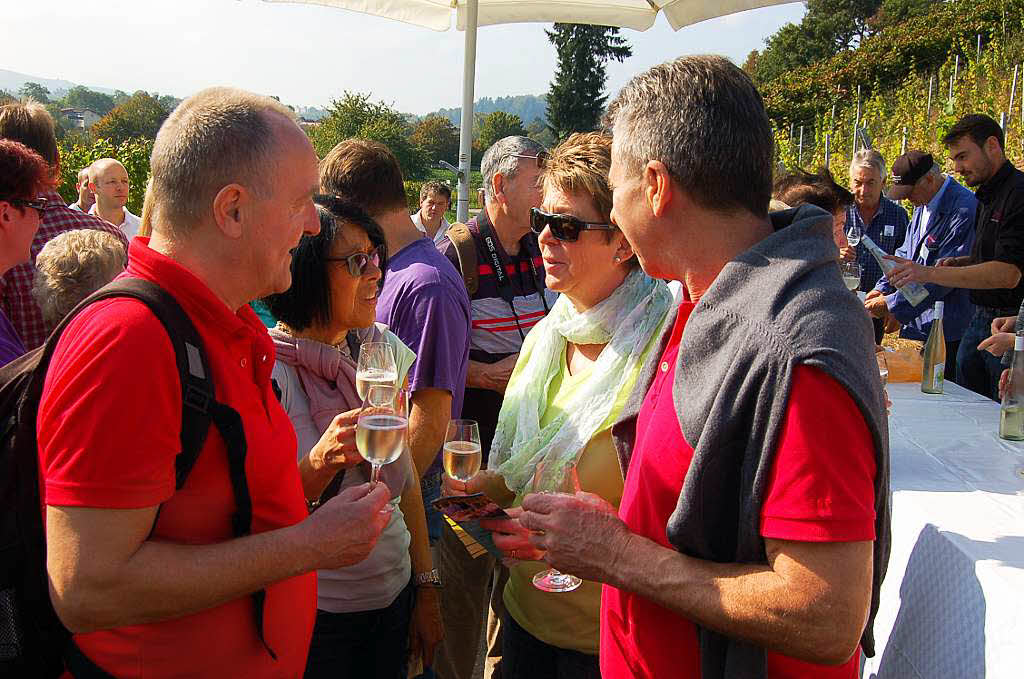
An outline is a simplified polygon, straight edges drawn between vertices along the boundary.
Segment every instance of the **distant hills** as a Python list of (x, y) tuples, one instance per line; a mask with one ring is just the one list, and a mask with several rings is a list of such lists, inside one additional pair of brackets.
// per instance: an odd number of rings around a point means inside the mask
[[(519, 116), (525, 126), (538, 119), (546, 123), (546, 99), (544, 95), (518, 95), (493, 98), (485, 96), (474, 103), (474, 113), (487, 114), (497, 111), (501, 111)], [(461, 107), (447, 109), (441, 108), (433, 114), (447, 118), (457, 126), (461, 124)]]
[[(60, 98), (78, 84), (66, 80), (46, 78), (0, 69), (0, 90), (5, 90), (15, 94), (26, 82), (35, 82), (48, 89), (54, 98)], [(112, 95), (116, 93), (114, 89), (85, 85), (91, 90), (105, 94)]]
[[(546, 123), (546, 100), (544, 95), (516, 95), (492, 98), (484, 96), (475, 102), (474, 111), (481, 114), (488, 114), (498, 110), (519, 116), (525, 126), (539, 119)], [(0, 69), (0, 89), (15, 94), (28, 82), (38, 83), (50, 91), (52, 99), (59, 99), (78, 84), (67, 80), (48, 78)], [(318, 120), (328, 113), (326, 107), (294, 106), (297, 113), (310, 120)], [(461, 122), (461, 107), (441, 109), (428, 115), (436, 114), (448, 119), (457, 127)], [(113, 96), (118, 90), (104, 87), (86, 85), (91, 90)], [(421, 117), (409, 115), (411, 119), (417, 119)]]

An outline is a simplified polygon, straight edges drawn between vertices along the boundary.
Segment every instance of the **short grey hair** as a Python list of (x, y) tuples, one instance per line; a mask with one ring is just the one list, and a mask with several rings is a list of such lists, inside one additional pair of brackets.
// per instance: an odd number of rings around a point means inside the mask
[(53, 329), (79, 302), (112, 280), (125, 269), (127, 257), (125, 249), (117, 237), (110, 233), (93, 229), (79, 229), (65, 232), (47, 242), (36, 258), (32, 295), (42, 312), (48, 331)]
[(84, 180), (90, 180), (90, 171), (91, 165), (81, 169), (77, 174), (77, 178), (79, 185)]
[(859, 167), (865, 167), (877, 170), (883, 183), (887, 177), (887, 169), (885, 160), (881, 153), (874, 149), (861, 149), (854, 154), (850, 166), (850, 174), (852, 175), (855, 169)]
[(296, 117), (291, 110), (272, 98), (233, 88), (215, 87), (203, 90), (182, 102), (165, 121), (157, 135), (151, 157), (154, 203), (153, 220), (179, 232), (187, 231), (211, 215), (213, 199), (222, 188), (233, 183), (245, 185), (263, 197), (270, 192), (279, 146), (273, 130), (271, 114), (277, 114), (293, 121)]
[(495, 175), (500, 173), (503, 177), (510, 179), (516, 176), (522, 162), (537, 162), (517, 156), (535, 156), (546, 151), (543, 145), (527, 137), (521, 136), (509, 136), (495, 142), (483, 155), (480, 166), (483, 179), (483, 186), (485, 201), (493, 199), (493, 179)]
[(725, 57), (708, 55), (684, 56), (654, 67), (632, 78), (609, 105), (604, 124), (613, 131), (615, 139), (614, 161), (623, 163), (632, 174), (640, 174), (649, 161), (661, 161), (684, 191), (702, 206), (717, 211), (745, 210), (759, 217), (766, 217), (772, 191), (773, 135), (762, 99), (748, 75)]

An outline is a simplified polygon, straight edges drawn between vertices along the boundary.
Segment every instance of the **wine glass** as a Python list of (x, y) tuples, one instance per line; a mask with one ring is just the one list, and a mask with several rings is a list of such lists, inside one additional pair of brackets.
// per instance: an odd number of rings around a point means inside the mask
[(880, 379), (883, 386), (883, 392), (886, 402), (886, 411), (887, 415), (891, 415), (891, 402), (886, 389), (889, 371), (886, 358), (885, 357), (885, 351), (875, 352), (876, 363), (878, 367)]
[(405, 447), (408, 427), (407, 391), (393, 386), (372, 383), (367, 386), (361, 413), (357, 419), (356, 444), (359, 453), (372, 467), (370, 482), (373, 487), (379, 482), (380, 469), (384, 465), (392, 463), (400, 457)]
[(394, 389), (397, 385), (397, 371), (394, 353), (390, 344), (386, 342), (367, 342), (360, 345), (356, 374), (356, 387), (359, 397), (365, 400), (367, 393), (367, 387), (374, 384), (388, 386)]
[(449, 422), (443, 449), (443, 466), (446, 474), (452, 479), (468, 483), (479, 471), (482, 463), (482, 453), (478, 423), (474, 420), (462, 419), (456, 419)]
[[(532, 483), (532, 493), (554, 493), (575, 494), (580, 488), (575, 462), (553, 461), (546, 461), (537, 464)], [(575, 590), (582, 584), (582, 580), (577, 576), (562, 573), (553, 568), (535, 574), (533, 578), (534, 587), (547, 592), (566, 592)]]
[(860, 281), (862, 272), (862, 267), (857, 262), (853, 261), (849, 262), (841, 261), (840, 266), (844, 283), (850, 291), (855, 292), (860, 285)]
[(847, 240), (851, 246), (855, 247), (860, 243), (862, 236), (862, 231), (859, 226), (855, 222), (847, 224), (846, 232)]

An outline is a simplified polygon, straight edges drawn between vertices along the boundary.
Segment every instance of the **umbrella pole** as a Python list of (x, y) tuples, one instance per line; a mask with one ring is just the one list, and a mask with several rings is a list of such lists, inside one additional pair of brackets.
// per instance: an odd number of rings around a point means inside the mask
[(475, 72), (478, 14), (478, 0), (467, 0), (467, 21), (465, 29), (463, 96), (461, 118), (458, 197), (456, 217), (459, 222), (465, 223), (468, 219), (469, 201), (469, 185), (472, 143)]

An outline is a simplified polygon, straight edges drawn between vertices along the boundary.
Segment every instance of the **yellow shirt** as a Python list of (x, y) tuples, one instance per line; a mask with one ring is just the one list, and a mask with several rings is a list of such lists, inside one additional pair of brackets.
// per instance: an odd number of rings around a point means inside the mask
[[(512, 568), (503, 596), (506, 607), (517, 623), (537, 639), (556, 647), (597, 655), (599, 646), (599, 616), (601, 584), (588, 581), (572, 592), (548, 593), (533, 587), (532, 579), (535, 574), (548, 568), (544, 562), (521, 562)], [(623, 480), (610, 430), (618, 418), (635, 384), (637, 376), (633, 375), (620, 390), (610, 414), (595, 437), (589, 442), (579, 460), (577, 469), (581, 490), (599, 495), (617, 508), (623, 494)], [(563, 351), (560, 373), (553, 379), (549, 390), (547, 406), (541, 420), (541, 427), (546, 426), (563, 412), (564, 405), (588, 379), (594, 364), (574, 375), (570, 374)], [(514, 506), (521, 504), (524, 493), (516, 498)]]

